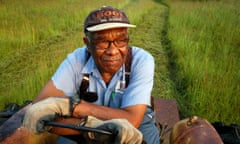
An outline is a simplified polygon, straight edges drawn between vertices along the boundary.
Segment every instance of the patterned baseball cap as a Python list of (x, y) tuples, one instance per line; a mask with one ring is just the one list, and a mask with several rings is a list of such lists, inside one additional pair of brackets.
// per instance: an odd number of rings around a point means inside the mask
[(84, 30), (87, 31), (93, 32), (98, 31), (115, 28), (127, 27), (125, 28), (132, 27), (136, 27), (136, 25), (131, 25), (128, 19), (128, 18), (124, 12), (110, 6), (104, 6), (100, 8), (92, 11), (86, 18), (84, 24)]

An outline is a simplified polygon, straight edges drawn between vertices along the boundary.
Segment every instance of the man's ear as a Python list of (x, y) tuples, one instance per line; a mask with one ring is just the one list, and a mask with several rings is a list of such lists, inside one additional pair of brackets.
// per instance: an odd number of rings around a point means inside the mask
[(83, 41), (86, 46), (89, 47), (90, 45), (90, 43), (87, 37), (83, 37)]
[(91, 53), (91, 47), (89, 39), (87, 37), (83, 37), (83, 40), (85, 44), (87, 47), (88, 52)]

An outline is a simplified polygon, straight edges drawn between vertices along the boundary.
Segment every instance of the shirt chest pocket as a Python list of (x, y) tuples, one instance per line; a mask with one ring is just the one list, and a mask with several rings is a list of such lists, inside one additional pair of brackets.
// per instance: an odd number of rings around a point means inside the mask
[(122, 100), (124, 93), (125, 92), (114, 92), (116, 91), (112, 92), (110, 97), (109, 106), (113, 108), (120, 108), (121, 106)]

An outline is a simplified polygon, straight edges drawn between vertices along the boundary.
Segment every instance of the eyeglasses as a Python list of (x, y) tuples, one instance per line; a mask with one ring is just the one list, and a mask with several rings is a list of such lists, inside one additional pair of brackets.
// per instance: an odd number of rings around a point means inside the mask
[(119, 48), (123, 47), (127, 45), (129, 41), (129, 38), (125, 38), (123, 39), (118, 39), (113, 41), (105, 40), (92, 40), (92, 44), (94, 44), (95, 48), (98, 50), (104, 50), (110, 47), (110, 46), (113, 42), (114, 46), (117, 46), (115, 47)]

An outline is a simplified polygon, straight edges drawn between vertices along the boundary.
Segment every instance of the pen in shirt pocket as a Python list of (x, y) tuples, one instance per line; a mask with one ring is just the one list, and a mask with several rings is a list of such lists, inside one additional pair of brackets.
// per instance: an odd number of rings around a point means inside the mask
[(113, 99), (115, 96), (115, 91), (112, 91), (111, 95), (111, 99)]

